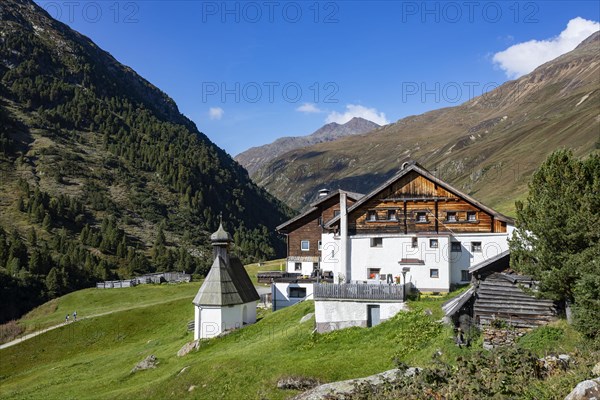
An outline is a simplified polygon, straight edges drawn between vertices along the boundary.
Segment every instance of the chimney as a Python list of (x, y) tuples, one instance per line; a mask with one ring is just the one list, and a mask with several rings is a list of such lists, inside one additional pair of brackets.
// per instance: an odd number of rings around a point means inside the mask
[(330, 190), (325, 188), (321, 189), (320, 189), (318, 193), (318, 198), (321, 199), (328, 196), (330, 194)]
[(347, 195), (345, 192), (341, 192), (340, 195), (340, 255), (341, 271), (344, 271), (345, 275), (345, 279), (346, 283), (350, 283), (351, 279), (351, 269), (350, 264), (347, 259), (348, 235), (347, 203)]

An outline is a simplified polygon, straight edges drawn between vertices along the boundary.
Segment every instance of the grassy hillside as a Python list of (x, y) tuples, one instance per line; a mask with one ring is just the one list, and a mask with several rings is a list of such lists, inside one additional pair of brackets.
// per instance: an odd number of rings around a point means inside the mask
[[(276, 389), (276, 381), (283, 376), (298, 375), (332, 381), (363, 376), (393, 368), (393, 356), (411, 365), (429, 365), (434, 351), (441, 350), (443, 360), (450, 362), (460, 355), (468, 355), (473, 350), (454, 347), (449, 330), (436, 322), (441, 314), (439, 307), (446, 297), (427, 298), (410, 304), (416, 311), (402, 314), (392, 320), (370, 329), (354, 328), (323, 335), (312, 334), (314, 320), (300, 325), (299, 320), (313, 310), (313, 302), (305, 302), (275, 313), (267, 313), (258, 323), (221, 338), (203, 342), (199, 351), (180, 358), (175, 355), (183, 344), (193, 339), (186, 329), (186, 322), (193, 318), (192, 296), (198, 284), (172, 286), (166, 285), (114, 290), (81, 291), (57, 300), (56, 308), (46, 304), (27, 316), (28, 321), (61, 318), (62, 311), (77, 308), (82, 314), (103, 312), (111, 302), (118, 312), (70, 324), (4, 350), (0, 350), (0, 397), (4, 399), (115, 398), (284, 399), (295, 393)], [(542, 334), (529, 341), (540, 355), (550, 351), (573, 351), (582, 339), (569, 327), (560, 322), (555, 329), (562, 334), (545, 340)], [(576, 370), (544, 382), (556, 394), (545, 398), (562, 398), (579, 378), (585, 375), (585, 371)], [(131, 373), (134, 364), (153, 353), (160, 361), (156, 369)], [(162, 303), (139, 308), (129, 308), (154, 301)], [(433, 316), (424, 315), (424, 309), (433, 310)]]

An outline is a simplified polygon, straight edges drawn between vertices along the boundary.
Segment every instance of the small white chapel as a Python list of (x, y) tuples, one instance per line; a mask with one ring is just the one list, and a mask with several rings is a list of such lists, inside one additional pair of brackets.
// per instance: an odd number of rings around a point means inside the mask
[(195, 312), (194, 339), (208, 339), (219, 335), (224, 332), (240, 328), (248, 324), (256, 323), (256, 309), (260, 297), (241, 261), (237, 257), (229, 255), (229, 247), (232, 241), (230, 234), (226, 232), (221, 223), (217, 231), (211, 235), (214, 261), (208, 274), (193, 301)]

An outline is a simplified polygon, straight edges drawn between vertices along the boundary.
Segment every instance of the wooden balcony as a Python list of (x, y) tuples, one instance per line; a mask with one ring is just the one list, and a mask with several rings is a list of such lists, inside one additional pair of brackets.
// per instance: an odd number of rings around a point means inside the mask
[(404, 297), (404, 286), (395, 284), (340, 284), (314, 283), (314, 298), (317, 300), (322, 299), (326, 300), (331, 299), (360, 300), (376, 300), (399, 301), (403, 301)]

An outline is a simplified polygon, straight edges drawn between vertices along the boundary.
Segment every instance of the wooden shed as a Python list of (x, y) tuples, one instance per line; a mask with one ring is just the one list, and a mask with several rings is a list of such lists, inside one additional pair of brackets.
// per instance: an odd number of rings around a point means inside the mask
[(514, 328), (531, 328), (546, 324), (557, 318), (557, 306), (554, 301), (537, 297), (535, 293), (537, 285), (535, 281), (530, 277), (518, 274), (510, 269), (510, 252), (506, 251), (473, 266), (468, 270), (472, 275), (472, 287), (468, 291), (444, 304), (443, 309), (447, 318), (458, 324), (459, 317), (466, 314), (470, 315), (474, 323), (480, 326), (488, 326), (495, 321), (502, 321)]

